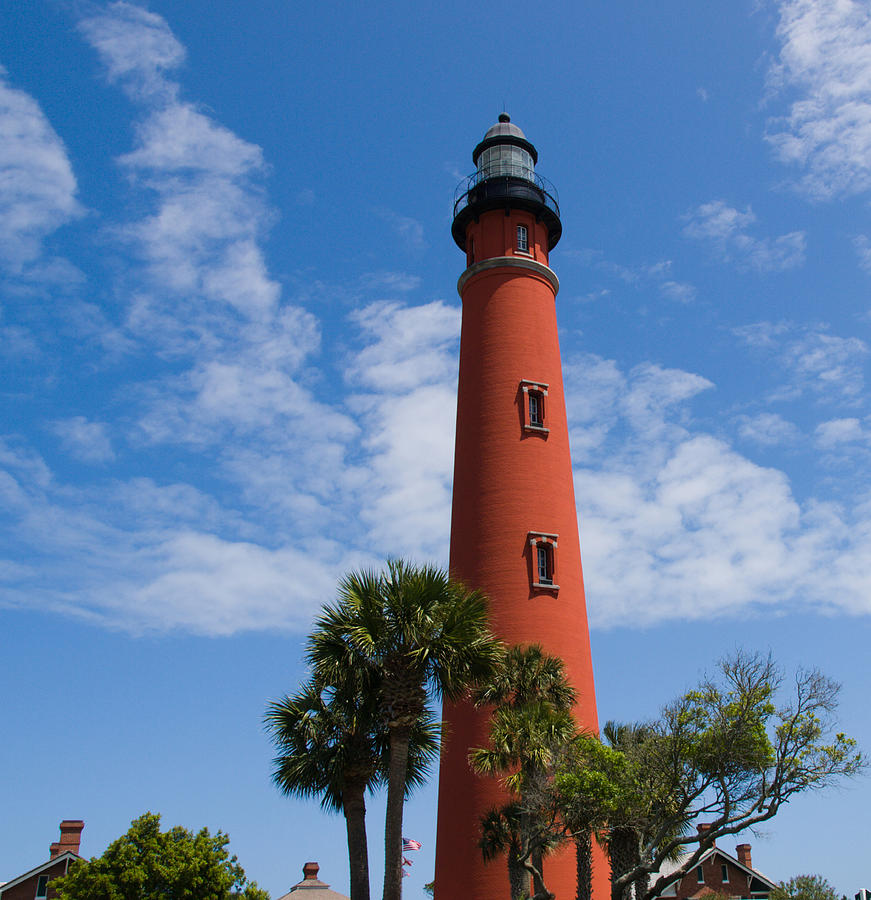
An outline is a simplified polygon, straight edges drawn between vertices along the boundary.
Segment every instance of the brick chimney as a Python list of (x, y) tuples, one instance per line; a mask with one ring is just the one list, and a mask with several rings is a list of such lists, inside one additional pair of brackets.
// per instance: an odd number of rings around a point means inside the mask
[(319, 871), (319, 864), (316, 862), (306, 862), (303, 868), (304, 880), (317, 880)]
[(748, 868), (752, 868), (751, 855), (751, 845), (747, 843), (744, 843), (736, 846), (736, 855), (740, 863)]
[[(697, 825), (697, 830), (700, 837), (703, 838), (706, 834), (712, 827), (710, 823), (703, 823)], [(716, 842), (714, 841), (711, 846), (716, 846)]]
[(84, 825), (83, 820), (63, 820), (60, 824), (60, 838), (59, 842), (53, 842), (50, 846), (50, 858), (53, 859), (65, 852), (69, 851), (77, 855), (79, 854), (81, 835)]

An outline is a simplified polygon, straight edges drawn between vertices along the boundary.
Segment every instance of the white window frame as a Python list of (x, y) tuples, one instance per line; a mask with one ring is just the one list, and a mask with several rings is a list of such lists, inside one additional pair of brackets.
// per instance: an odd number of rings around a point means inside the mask
[(529, 254), (529, 230), (527, 226), (519, 223), (516, 227), (516, 250), (519, 252)]
[[(35, 900), (45, 900), (47, 897), (48, 885), (50, 878), (48, 875), (39, 875), (37, 881), (36, 893), (34, 894)], [(40, 884), (44, 878), (45, 880), (42, 886), (42, 893), (40, 893)]]

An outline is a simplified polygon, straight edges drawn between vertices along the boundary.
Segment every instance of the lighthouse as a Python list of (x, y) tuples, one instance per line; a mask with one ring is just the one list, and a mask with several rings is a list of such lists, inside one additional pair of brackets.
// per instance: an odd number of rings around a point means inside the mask
[[(521, 129), (504, 112), (473, 150), (474, 173), (456, 189), (452, 235), (467, 260), (457, 286), (463, 303), (450, 550), (451, 576), (489, 595), (491, 628), (506, 644), (537, 643), (564, 661), (566, 673), (578, 695), (575, 714), (579, 727), (596, 732), (598, 727), (556, 314), (558, 279), (548, 260), (563, 231), (556, 191), (536, 171), (538, 153)], [(508, 894), (505, 860), (483, 861), (479, 845), (481, 816), (507, 799), (497, 780), (474, 775), (468, 763), (469, 748), (488, 746), (489, 714), (464, 702), (444, 704), (446, 726), (440, 770), (435, 881), (435, 900), (496, 900)], [(545, 860), (545, 881), (559, 900), (574, 900), (576, 877), (574, 853), (571, 845)], [(593, 878), (607, 890), (607, 874), (600, 863)]]

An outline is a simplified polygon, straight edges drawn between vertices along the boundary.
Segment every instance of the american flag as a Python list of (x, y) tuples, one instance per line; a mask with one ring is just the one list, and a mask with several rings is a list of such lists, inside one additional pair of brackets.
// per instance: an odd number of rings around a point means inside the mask
[(412, 839), (402, 838), (403, 844), (402, 848), (403, 852), (412, 851), (416, 851), (420, 850), (422, 846), (420, 842)]

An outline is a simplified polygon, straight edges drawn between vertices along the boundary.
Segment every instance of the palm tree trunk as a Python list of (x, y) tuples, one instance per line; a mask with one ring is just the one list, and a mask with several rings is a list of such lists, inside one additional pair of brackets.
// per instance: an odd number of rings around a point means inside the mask
[(635, 884), (635, 894), (636, 900), (643, 900), (649, 888), (650, 878), (649, 874), (644, 874)]
[(390, 751), (385, 828), (385, 864), (383, 900), (401, 900), (402, 886), (402, 827), (410, 733), (410, 727), (403, 725), (396, 725), (390, 729)]
[(543, 852), (540, 846), (536, 846), (531, 855), (531, 860), (535, 870), (533, 874), (533, 897), (538, 898), (549, 898), (553, 895), (546, 888), (543, 878)]
[(618, 878), (632, 869), (635, 855), (633, 845), (634, 829), (623, 827), (614, 827), (611, 831), (609, 843), (609, 852), (611, 867), (611, 900), (632, 900), (632, 885), (618, 887), (615, 883)]
[(513, 840), (508, 849), (508, 870), (511, 900), (524, 900), (528, 895), (528, 889), (529, 876), (524, 866), (519, 860), (519, 848)]
[(343, 794), (343, 809), (346, 822), (350, 875), (350, 900), (370, 900), (370, 893), (367, 837), (365, 823), (365, 783), (359, 785), (355, 784), (346, 784)]
[(576, 900), (591, 900), (592, 894), (592, 833), (588, 830), (574, 834), (576, 853), (577, 882), (576, 893)]

